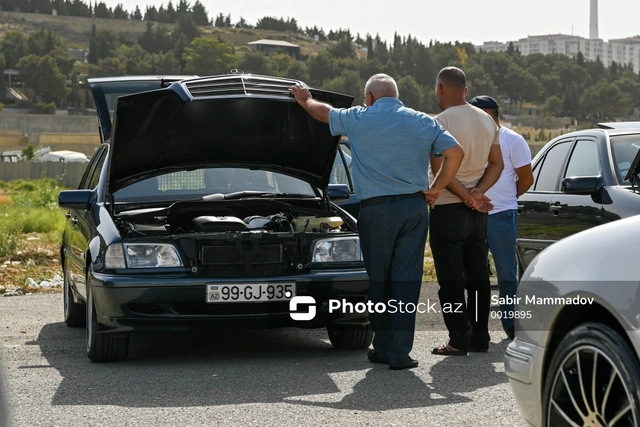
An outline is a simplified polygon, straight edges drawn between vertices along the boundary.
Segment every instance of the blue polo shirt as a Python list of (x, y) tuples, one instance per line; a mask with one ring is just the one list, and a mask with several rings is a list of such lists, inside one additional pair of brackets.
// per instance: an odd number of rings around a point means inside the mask
[(406, 107), (399, 99), (390, 97), (377, 99), (373, 106), (364, 107), (358, 106), (347, 109), (332, 109), (329, 114), (329, 124), (332, 135), (344, 135), (349, 138), (352, 155), (352, 176), (358, 197), (363, 200), (378, 196), (408, 194), (427, 190), (429, 186), (428, 173), (430, 154), (437, 154), (458, 144), (454, 137), (435, 120), (428, 115)]

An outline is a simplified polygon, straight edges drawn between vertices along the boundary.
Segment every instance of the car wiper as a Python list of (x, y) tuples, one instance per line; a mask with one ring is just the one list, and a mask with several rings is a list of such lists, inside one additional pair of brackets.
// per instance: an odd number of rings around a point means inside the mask
[(265, 193), (258, 196), (257, 197), (265, 198), (269, 197), (280, 198), (315, 198), (318, 196), (313, 195), (298, 193)]

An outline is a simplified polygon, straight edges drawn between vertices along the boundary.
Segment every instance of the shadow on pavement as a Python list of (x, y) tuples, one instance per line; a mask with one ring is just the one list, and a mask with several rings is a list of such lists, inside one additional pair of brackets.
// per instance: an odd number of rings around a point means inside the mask
[[(71, 329), (60, 323), (46, 324), (40, 332), (37, 341), (27, 343), (38, 346), (51, 367), (58, 371), (62, 379), (52, 400), (52, 405), (112, 405), (124, 407), (183, 407), (227, 405), (253, 403), (287, 403), (344, 409), (375, 411), (468, 402), (469, 398), (458, 394), (483, 388), (507, 381), (505, 374), (495, 371), (494, 362), (502, 362), (505, 345), (494, 345), (490, 353), (439, 360), (430, 368), (432, 383), (426, 383), (419, 375), (424, 373), (427, 360), (421, 360), (421, 371), (391, 371), (384, 365), (373, 365), (366, 359), (366, 350), (338, 351), (328, 343), (325, 330), (302, 330), (298, 329), (225, 331), (197, 334), (164, 334), (131, 336), (129, 358), (123, 362), (107, 364), (92, 364), (85, 355), (85, 328)], [(36, 366), (22, 366), (21, 369), (40, 368)]]

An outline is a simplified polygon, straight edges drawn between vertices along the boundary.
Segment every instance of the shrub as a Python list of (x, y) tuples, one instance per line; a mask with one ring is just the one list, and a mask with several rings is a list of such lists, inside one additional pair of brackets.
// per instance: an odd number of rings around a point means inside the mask
[(9, 256), (15, 253), (19, 247), (22, 238), (21, 233), (23, 225), (21, 219), (14, 216), (14, 215), (4, 214), (6, 215), (0, 218), (0, 258)]
[(56, 107), (54, 102), (49, 103), (45, 103), (41, 102), (42, 103), (36, 103), (34, 106), (34, 112), (37, 114), (47, 114), (54, 115), (56, 111)]

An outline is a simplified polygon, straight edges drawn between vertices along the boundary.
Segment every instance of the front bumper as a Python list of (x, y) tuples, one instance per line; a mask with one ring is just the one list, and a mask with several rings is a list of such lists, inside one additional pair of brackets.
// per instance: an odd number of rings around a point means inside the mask
[(541, 398), (544, 376), (543, 367), (544, 355), (546, 348), (537, 346), (516, 338), (508, 346), (505, 355), (505, 371), (509, 379), (509, 382), (523, 417), (533, 426), (541, 426), (542, 402)]
[[(285, 327), (318, 328), (338, 323), (345, 324), (368, 324), (367, 314), (333, 312), (329, 314), (328, 299), (344, 299), (353, 303), (367, 301), (369, 282), (365, 270), (345, 271), (334, 270), (329, 271), (315, 271), (305, 275), (242, 279), (208, 279), (185, 276), (173, 277), (168, 275), (160, 276), (126, 276), (92, 273), (90, 279), (97, 317), (99, 333), (130, 333), (169, 332), (227, 328), (276, 328)], [(211, 303), (206, 303), (206, 285), (211, 284), (246, 284), (251, 282), (272, 283), (296, 282), (296, 296), (312, 296), (316, 301), (316, 316), (310, 321), (294, 321), (290, 316), (288, 301)]]

